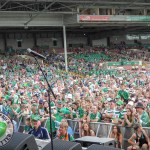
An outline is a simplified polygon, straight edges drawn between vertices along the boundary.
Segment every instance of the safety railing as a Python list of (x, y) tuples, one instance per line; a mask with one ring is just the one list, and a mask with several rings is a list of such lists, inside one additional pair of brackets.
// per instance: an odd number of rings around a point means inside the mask
[[(90, 128), (94, 131), (97, 137), (109, 137), (112, 127), (114, 124), (109, 123), (95, 122), (91, 122), (90, 124)], [(76, 120), (67, 119), (69, 126), (73, 129), (74, 133), (79, 134), (79, 122), (80, 121)]]
[[(112, 130), (112, 127), (117, 124), (110, 123), (96, 122), (91, 122), (90, 124), (90, 128), (94, 131), (96, 136), (101, 138), (103, 137), (107, 137), (105, 138), (109, 137)], [(119, 126), (123, 137), (123, 144), (122, 148), (126, 149), (129, 145), (128, 140), (132, 135), (134, 132), (134, 128), (132, 127), (127, 127)], [(73, 120), (69, 119), (67, 120), (69, 125), (73, 130), (74, 132), (75, 133), (79, 135), (79, 138), (81, 136), (79, 130), (79, 121), (77, 120)], [(150, 136), (150, 128), (148, 127), (143, 127), (143, 128), (146, 132), (148, 136), (149, 138)]]
[[(96, 136), (101, 138), (104, 137), (106, 138), (109, 137), (112, 130), (112, 127), (117, 124), (110, 123), (98, 122), (91, 122), (90, 124), (90, 128), (94, 131)], [(133, 127), (126, 127), (120, 126), (120, 128), (123, 138), (123, 144), (122, 148), (126, 149), (129, 144), (128, 145), (128, 140), (134, 132), (134, 131)], [(75, 120), (67, 119), (68, 123), (68, 125), (72, 128), (75, 135), (79, 135), (74, 137), (81, 137), (81, 133), (82, 131), (80, 127), (81, 127), (80, 121), (79, 120)], [(24, 117), (20, 120), (19, 125), (20, 126), (24, 126), (25, 124), (26, 117)], [(150, 136), (150, 128), (148, 127), (143, 127), (143, 128), (146, 132), (148, 136), (149, 138)], [(46, 127), (47, 120), (44, 121), (42, 126), (45, 127)], [(57, 124), (57, 128), (59, 128), (59, 124), (60, 123), (56, 122)]]
[[(95, 133), (97, 137), (109, 137), (110, 134), (112, 129), (112, 126), (116, 125), (112, 123), (96, 122), (90, 122), (90, 127)], [(77, 120), (67, 119), (69, 126), (73, 129), (74, 133), (79, 134), (79, 120)], [(120, 126), (121, 132), (126, 138), (126, 133), (129, 137), (129, 133), (133, 133), (133, 128), (131, 127), (126, 127)], [(21, 120), (20, 120), (18, 124), (20, 125), (18, 126), (24, 126), (25, 124), (26, 116), (23, 116)], [(150, 137), (150, 127), (143, 127), (143, 128), (146, 132), (149, 137)], [(42, 126), (46, 127), (46, 124), (47, 120), (45, 120), (42, 124)]]

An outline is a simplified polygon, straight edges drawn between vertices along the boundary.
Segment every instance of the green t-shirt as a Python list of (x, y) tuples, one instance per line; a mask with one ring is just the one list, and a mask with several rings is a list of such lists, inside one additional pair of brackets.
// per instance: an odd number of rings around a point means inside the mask
[[(51, 133), (50, 126), (50, 120), (49, 117), (46, 123), (46, 127), (49, 133)], [(55, 128), (55, 123), (53, 119), (52, 120), (52, 132), (54, 132), (58, 129)]]
[(24, 131), (27, 133), (33, 128), (30, 126), (25, 125), (24, 127)]
[(80, 107), (78, 109), (79, 118), (83, 118), (84, 114), (85, 114), (84, 110)]
[(77, 115), (75, 111), (73, 111), (72, 114), (73, 118), (77, 118)]
[(142, 115), (140, 117), (142, 127), (148, 127), (149, 125), (148, 124), (149, 120), (149, 116), (146, 111), (143, 111)]
[(97, 123), (98, 122), (102, 121), (101, 120), (101, 115), (98, 111), (96, 114), (92, 113), (90, 115), (90, 120), (93, 120), (98, 119)]
[(61, 122), (62, 118), (63, 119), (65, 118), (62, 116), (58, 113), (54, 115), (56, 117), (56, 121)]

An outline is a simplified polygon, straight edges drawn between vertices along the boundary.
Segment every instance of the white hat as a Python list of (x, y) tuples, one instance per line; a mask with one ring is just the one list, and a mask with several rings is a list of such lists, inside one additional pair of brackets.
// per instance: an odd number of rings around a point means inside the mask
[(129, 101), (128, 104), (129, 105), (133, 106), (134, 104), (134, 102), (133, 101)]
[(135, 101), (135, 97), (132, 97), (131, 100), (134, 101)]
[(72, 94), (68, 94), (67, 98), (68, 98), (72, 99)]

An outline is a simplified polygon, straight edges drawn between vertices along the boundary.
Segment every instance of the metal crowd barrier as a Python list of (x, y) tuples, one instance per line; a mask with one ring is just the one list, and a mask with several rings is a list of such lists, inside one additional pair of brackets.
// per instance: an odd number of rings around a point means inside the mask
[[(112, 126), (117, 125), (112, 123), (95, 122), (90, 122), (90, 127), (95, 133), (97, 137), (109, 137), (110, 134), (112, 130)], [(133, 127), (126, 127), (120, 126), (120, 129), (123, 136), (125, 136), (125, 138), (130, 138), (133, 133), (134, 132)], [(78, 133), (79, 129), (79, 122), (80, 121), (76, 120), (67, 119), (69, 125), (73, 130), (76, 133)], [(143, 127), (143, 128), (146, 132), (149, 137), (150, 137), (150, 128), (148, 127)]]
[(68, 125), (73, 129), (74, 137), (76, 138), (80, 137), (79, 126), (79, 121), (75, 120), (67, 119)]
[[(116, 125), (112, 123), (95, 122), (90, 122), (90, 127), (95, 133), (97, 137), (109, 137), (110, 134), (112, 130), (112, 126)], [(124, 138), (127, 139), (132, 135), (134, 130), (132, 129), (134, 128), (128, 127), (124, 127), (120, 126), (121, 132)], [(73, 129), (74, 133), (79, 134), (79, 121), (77, 120), (67, 119), (69, 126)], [(21, 120), (18, 122), (19, 126), (25, 126), (25, 121), (27, 117), (28, 116), (23, 116)], [(150, 136), (150, 128), (148, 127), (143, 127), (143, 128), (146, 132), (148, 136), (149, 138)], [(45, 127), (46, 127), (47, 120), (44, 121), (42, 126)]]
[[(109, 136), (111, 132), (112, 127), (114, 124), (109, 123), (95, 122), (91, 122), (90, 124), (90, 128), (94, 131), (97, 137), (109, 137)], [(73, 130), (75, 134), (79, 134), (79, 122), (80, 121), (76, 120), (67, 119), (68, 123), (68, 124)]]
[[(112, 130), (112, 127), (117, 124), (110, 123), (96, 122), (91, 122), (90, 124), (90, 128), (94, 131), (96, 136), (101, 138), (104, 137), (102, 138), (106, 137), (105, 138), (109, 137)], [(122, 148), (126, 149), (129, 145), (128, 140), (134, 132), (134, 131), (133, 127), (126, 127), (120, 126), (120, 129), (123, 136), (123, 144)], [(75, 138), (81, 137), (81, 134), (79, 126), (79, 120), (75, 120), (67, 119), (68, 123), (68, 124), (73, 130)], [(26, 118), (25, 116), (19, 121), (19, 125), (18, 129), (25, 126), (25, 122)], [(150, 128), (148, 127), (143, 127), (143, 128), (146, 132), (149, 138), (150, 138)], [(44, 123), (43, 121), (43, 127), (46, 127), (47, 120), (46, 119)], [(57, 125), (58, 127), (59, 125), (58, 121), (57, 123), (56, 121)]]
[[(98, 122), (91, 122), (90, 124), (90, 128), (94, 131), (96, 136), (101, 138), (103, 137), (107, 137), (105, 138), (109, 137), (112, 130), (112, 127), (117, 124), (108, 123)], [(134, 132), (134, 131), (133, 127), (127, 127), (119, 126), (123, 137), (123, 141), (122, 145), (123, 144), (122, 148), (126, 149), (129, 145), (128, 140), (132, 135)], [(79, 132), (79, 121), (75, 120), (68, 119), (67, 121), (68, 121), (69, 126), (73, 129), (74, 133), (75, 133), (79, 135), (79, 137), (81, 136)], [(148, 127), (143, 127), (143, 128), (146, 132), (148, 136), (149, 138), (150, 136), (150, 128)]]

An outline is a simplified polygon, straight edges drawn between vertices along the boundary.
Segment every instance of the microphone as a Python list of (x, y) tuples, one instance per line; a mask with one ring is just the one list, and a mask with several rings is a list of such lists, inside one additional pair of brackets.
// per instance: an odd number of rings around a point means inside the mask
[(46, 57), (45, 56), (40, 54), (35, 51), (34, 51), (29, 48), (26, 50), (33, 55), (35, 56), (39, 56), (38, 57), (46, 60)]

